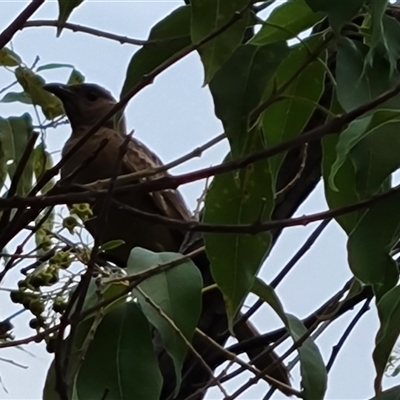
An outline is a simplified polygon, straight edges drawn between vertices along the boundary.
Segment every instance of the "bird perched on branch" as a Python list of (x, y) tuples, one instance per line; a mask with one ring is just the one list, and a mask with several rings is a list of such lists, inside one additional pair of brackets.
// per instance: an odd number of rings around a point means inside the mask
[[(161, 166), (162, 162), (153, 152), (135, 138), (130, 139), (125, 153), (120, 161), (121, 147), (126, 139), (126, 129), (124, 123), (119, 124), (117, 129), (114, 119), (110, 119), (80, 147), (74, 153), (71, 158), (61, 169), (61, 178), (72, 177), (72, 184), (86, 184), (111, 177), (119, 164), (118, 174), (126, 174)], [(157, 252), (165, 251), (178, 252), (184, 240), (185, 232), (179, 230), (158, 222), (150, 222), (133, 215), (111, 204), (105, 227), (98, 226), (96, 218), (102, 209), (102, 202), (96, 202), (92, 207), (95, 218), (87, 222), (87, 228), (94, 237), (101, 229), (103, 242), (120, 239), (124, 244), (107, 252), (108, 259), (122, 267), (126, 265), (131, 249), (138, 246)], [(72, 132), (62, 151), (63, 156), (117, 103), (110, 93), (98, 85), (90, 84), (65, 85), (61, 84), (47, 84), (44, 88), (58, 97), (63, 103), (65, 111), (72, 128)], [(116, 200), (142, 211), (181, 220), (190, 220), (192, 216), (179, 192), (171, 189), (151, 193), (135, 191), (131, 194), (116, 194)], [(199, 323), (200, 329), (214, 340), (223, 345), (226, 340), (227, 322), (224, 302), (221, 294), (218, 290), (206, 291), (203, 300), (202, 312)], [(177, 399), (182, 399), (192, 393), (211, 377), (204, 375), (203, 367), (196, 367), (195, 362), (189, 354), (182, 372), (184, 377)], [(166, 399), (174, 390), (174, 369), (165, 367), (168, 363), (165, 355), (159, 355), (160, 368), (164, 376), (164, 384), (162, 398)], [(258, 334), (247, 321), (237, 326), (235, 331), (240, 341)], [(268, 374), (288, 385), (289, 381), (285, 367), (279, 361)], [(204, 254), (197, 266), (201, 271), (205, 285), (213, 284), (208, 262)], [(262, 369), (277, 360), (277, 356), (273, 353), (261, 357), (255, 365)], [(193, 344), (202, 355), (206, 358), (210, 350), (200, 339), (195, 337)], [(101, 145), (104, 140), (108, 141), (102, 148)], [(167, 172), (153, 176), (158, 178)], [(96, 158), (92, 155), (97, 151)]]

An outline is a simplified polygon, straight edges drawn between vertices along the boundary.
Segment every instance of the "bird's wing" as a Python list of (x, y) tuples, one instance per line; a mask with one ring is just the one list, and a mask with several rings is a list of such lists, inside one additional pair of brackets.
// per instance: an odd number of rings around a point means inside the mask
[[(155, 154), (146, 146), (136, 139), (131, 139), (131, 143), (130, 143), (123, 159), (122, 172), (124, 174), (130, 173), (142, 170), (154, 168), (162, 166), (163, 164), (159, 157)], [(192, 219), (192, 215), (187, 207), (183, 198), (177, 190), (171, 189), (165, 189), (165, 190), (149, 193), (155, 205), (160, 212), (161, 215), (172, 218), (183, 220), (187, 220)], [(155, 179), (170, 175), (166, 172), (162, 172), (145, 179)]]

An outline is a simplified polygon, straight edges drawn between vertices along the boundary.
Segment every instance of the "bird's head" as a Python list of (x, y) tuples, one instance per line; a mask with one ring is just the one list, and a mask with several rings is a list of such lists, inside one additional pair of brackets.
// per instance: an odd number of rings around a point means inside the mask
[[(85, 83), (72, 85), (68, 85), (57, 83), (46, 84), (43, 88), (58, 97), (62, 102), (67, 116), (71, 124), (73, 130), (84, 127), (86, 128), (95, 125), (116, 103), (116, 101), (110, 92), (98, 85)], [(111, 127), (115, 129), (117, 124), (112, 123)]]

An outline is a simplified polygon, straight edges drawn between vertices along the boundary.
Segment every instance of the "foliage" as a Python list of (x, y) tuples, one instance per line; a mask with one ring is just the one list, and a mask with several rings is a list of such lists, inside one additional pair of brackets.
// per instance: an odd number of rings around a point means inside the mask
[[(205, 177), (213, 177), (205, 197), (204, 214), (199, 224), (188, 220), (186, 229), (204, 232), (205, 249), (216, 286), (206, 284), (196, 261), (176, 253), (156, 253), (140, 248), (132, 249), (126, 271), (103, 263), (94, 266), (96, 252), (103, 254), (124, 244), (119, 240), (92, 247), (79, 240), (81, 232), (93, 213), (89, 203), (94, 187), (81, 187), (79, 199), (61, 191), (54, 180), (59, 170), (46, 148), (44, 131), (65, 122), (62, 103), (43, 88), (47, 70), (70, 69), (69, 85), (84, 82), (84, 75), (69, 64), (25, 65), (22, 55), (8, 45), (0, 50), (0, 67), (12, 71), (15, 83), (2, 89), (1, 103), (23, 103), (29, 111), (20, 116), (0, 117), (0, 183), (2, 190), (0, 228), (0, 247), (5, 249), (21, 230), (28, 227), (36, 238), (37, 263), (21, 270), (25, 275), (11, 293), (9, 298), (32, 313), (31, 327), (38, 333), (30, 340), (46, 341), (48, 351), (57, 354), (49, 371), (44, 391), (44, 399), (133, 398), (157, 399), (163, 396), (163, 371), (158, 364), (161, 345), (173, 363), (175, 394), (180, 393), (185, 363), (197, 348), (194, 344), (202, 309), (202, 293), (221, 290), (225, 302), (230, 331), (234, 332), (243, 303), (250, 291), (259, 297), (258, 306), (267, 302), (282, 321), (293, 342), (292, 351), (298, 351), (301, 368), (300, 390), (276, 386), (305, 399), (324, 399), (329, 373), (311, 333), (325, 320), (333, 320), (362, 300), (375, 298), (380, 324), (372, 357), (376, 370), (374, 398), (393, 398), (398, 395), (398, 387), (381, 392), (383, 375), (399, 335), (398, 266), (396, 261), (400, 240), (399, 188), (390, 179), (400, 166), (399, 107), (400, 10), (382, 0), (353, 0), (339, 3), (334, 0), (290, 0), (277, 6), (266, 18), (260, 10), (272, 2), (262, 1), (255, 6), (244, 0), (192, 0), (192, 4), (182, 5), (151, 28), (149, 37), (132, 56), (127, 71), (119, 71), (124, 80), (120, 98), (126, 103), (165, 70), (192, 52), (198, 52), (204, 68), (204, 82), (212, 97), (216, 115), (222, 123), (230, 149), (221, 165), (166, 180), (154, 179), (152, 190), (168, 189)], [(348, 264), (354, 279), (344, 292), (331, 299), (325, 309), (303, 321), (286, 312), (275, 291), (256, 277), (284, 228), (333, 217), (347, 235)], [(329, 211), (293, 219), (292, 214), (322, 178)], [(56, 31), (60, 35), (70, 14), (84, 1), (61, 1)], [(17, 264), (17, 255), (4, 258), (0, 281)], [(69, 360), (64, 386), (57, 361), (64, 357)], [(53, 206), (69, 205), (69, 213), (57, 221)], [(7, 346), (14, 345), (8, 327), (2, 335)], [(223, 352), (225, 360), (233, 357), (215, 342), (215, 352)], [(232, 400), (247, 388), (244, 384), (231, 396)], [(72, 334), (63, 336), (70, 323)], [(75, 242), (64, 238), (66, 230)], [(217, 365), (203, 361), (211, 370)], [(282, 211), (283, 201), (291, 205)]]

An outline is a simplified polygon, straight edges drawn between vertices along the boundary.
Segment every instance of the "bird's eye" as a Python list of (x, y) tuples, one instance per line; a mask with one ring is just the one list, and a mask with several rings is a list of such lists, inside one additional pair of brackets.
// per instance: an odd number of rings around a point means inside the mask
[(98, 95), (95, 91), (92, 90), (87, 92), (87, 99), (91, 101), (95, 101), (97, 100), (99, 96)]

